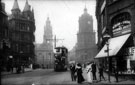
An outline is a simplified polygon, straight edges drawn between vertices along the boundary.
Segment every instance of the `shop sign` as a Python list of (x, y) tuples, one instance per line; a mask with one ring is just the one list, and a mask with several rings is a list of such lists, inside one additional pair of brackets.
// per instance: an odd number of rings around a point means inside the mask
[(129, 55), (131, 60), (135, 60), (135, 47), (129, 47), (128, 50), (128, 55)]
[(131, 60), (135, 60), (135, 47), (132, 47), (132, 54), (134, 55), (131, 56)]
[(113, 26), (113, 35), (116, 36), (117, 36), (129, 33), (131, 32), (131, 22), (127, 20), (125, 21), (123, 21), (118, 23), (114, 25)]

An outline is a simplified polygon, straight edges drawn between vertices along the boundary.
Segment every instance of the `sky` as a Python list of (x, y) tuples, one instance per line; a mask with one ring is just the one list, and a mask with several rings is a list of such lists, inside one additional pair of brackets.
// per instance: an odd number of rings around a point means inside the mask
[[(84, 13), (83, 9), (84, 11), (85, 5), (87, 9), (89, 14), (93, 16), (94, 21), (94, 25), (93, 28), (96, 32), (97, 28), (97, 23), (95, 15), (96, 0), (28, 0), (28, 2), (34, 10), (35, 22), (36, 29), (35, 34), (35, 43), (42, 43), (43, 41), (44, 28), (46, 23), (47, 17), (49, 16), (51, 23), (53, 31), (53, 35), (57, 35), (55, 36), (59, 39), (65, 39), (63, 40), (64, 41), (60, 40), (57, 42), (57, 46), (63, 45), (67, 47), (70, 50), (74, 47), (77, 41), (77, 33), (79, 29), (79, 25), (78, 23), (79, 17)], [(13, 6), (14, 2), (14, 0), (3, 0), (1, 1), (5, 3), (5, 9), (7, 13), (7, 14), (11, 14), (11, 10)], [(23, 11), (26, 1), (27, 0), (18, 0), (18, 4), (21, 11)]]

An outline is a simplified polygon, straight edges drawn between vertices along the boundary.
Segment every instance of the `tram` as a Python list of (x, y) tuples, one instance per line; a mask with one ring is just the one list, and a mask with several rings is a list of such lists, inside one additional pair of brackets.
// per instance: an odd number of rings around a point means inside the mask
[(62, 46), (61, 47), (57, 47), (55, 48), (54, 57), (54, 71), (66, 71), (68, 66), (68, 49), (66, 47)]

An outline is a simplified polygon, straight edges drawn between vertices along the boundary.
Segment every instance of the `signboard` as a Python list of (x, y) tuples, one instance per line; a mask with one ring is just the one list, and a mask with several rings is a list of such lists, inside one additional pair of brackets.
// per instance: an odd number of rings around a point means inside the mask
[(131, 59), (131, 60), (135, 60), (135, 47), (132, 47), (131, 52), (132, 52)]
[(118, 22), (118, 23), (113, 25), (113, 35), (114, 37), (117, 36), (129, 33), (131, 32), (131, 22), (127, 20), (124, 21), (120, 22)]
[(130, 60), (135, 60), (135, 47), (129, 47), (129, 49), (128, 47), (124, 53), (125, 54), (127, 54), (124, 56), (127, 56), (127, 59), (130, 58)]

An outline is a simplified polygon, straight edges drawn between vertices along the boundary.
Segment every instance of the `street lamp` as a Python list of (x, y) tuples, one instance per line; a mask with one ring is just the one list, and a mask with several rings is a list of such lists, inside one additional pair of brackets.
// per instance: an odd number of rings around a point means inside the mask
[(44, 65), (44, 55), (42, 55), (43, 57), (43, 68), (42, 66), (43, 70), (45, 68)]
[(110, 64), (109, 51), (109, 38), (112, 37), (108, 34), (106, 34), (103, 36), (107, 41), (106, 42), (107, 50), (104, 52), (107, 52), (108, 64), (108, 80), (110, 83)]
[(52, 65), (51, 60), (51, 53), (49, 53), (49, 56), (50, 60), (49, 58), (50, 64), (50, 69), (51, 67), (51, 63)]

